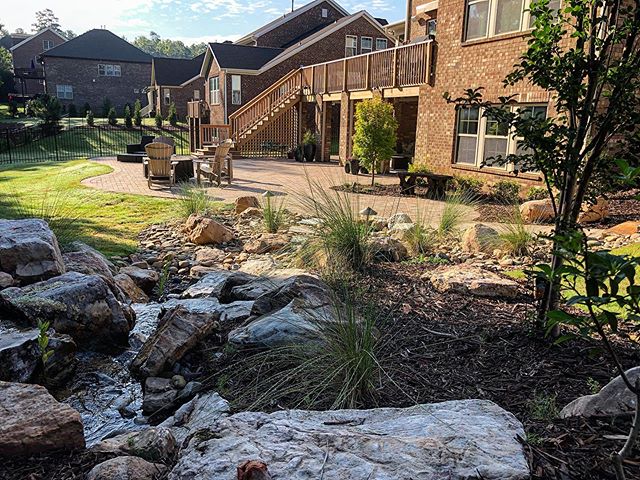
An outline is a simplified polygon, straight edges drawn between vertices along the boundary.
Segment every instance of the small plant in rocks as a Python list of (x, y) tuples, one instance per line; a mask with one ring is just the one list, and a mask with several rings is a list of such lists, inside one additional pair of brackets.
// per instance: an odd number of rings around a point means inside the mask
[(517, 182), (509, 180), (502, 180), (497, 182), (492, 186), (491, 190), (491, 194), (493, 198), (499, 202), (502, 202), (508, 204), (515, 204), (519, 202), (520, 185)]
[(178, 210), (181, 217), (186, 218), (194, 214), (201, 215), (208, 213), (211, 209), (211, 201), (204, 188), (186, 182), (178, 185), (179, 196), (178, 199)]
[(37, 341), (40, 351), (41, 359), (43, 366), (47, 363), (49, 359), (54, 352), (48, 347), (50, 339), (49, 338), (48, 332), (50, 325), (50, 323), (46, 321), (38, 321), (38, 326), (39, 332)]
[(284, 224), (285, 218), (284, 200), (275, 200), (275, 196), (272, 192), (268, 191), (263, 194), (263, 203), (262, 207), (263, 223), (265, 230), (269, 233), (277, 233)]

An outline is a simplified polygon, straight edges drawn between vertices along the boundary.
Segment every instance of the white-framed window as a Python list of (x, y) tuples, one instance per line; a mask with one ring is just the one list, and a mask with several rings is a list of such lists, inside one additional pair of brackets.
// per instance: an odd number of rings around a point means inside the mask
[(348, 57), (357, 55), (358, 51), (357, 50), (357, 36), (347, 35), (346, 34), (345, 43), (345, 56)]
[[(528, 30), (532, 26), (533, 20), (529, 12), (529, 8), (532, 0), (467, 0), (465, 24), (465, 40), (475, 40), (515, 32)], [(548, 7), (552, 10), (559, 10), (561, 0), (551, 0)]]
[(209, 80), (209, 96), (210, 104), (217, 105), (221, 103), (220, 86), (219, 77), (210, 77)]
[(377, 38), (376, 41), (376, 50), (384, 50), (388, 48), (388, 42), (386, 38)]
[(121, 66), (112, 64), (98, 64), (98, 76), (117, 77), (121, 77)]
[(196, 100), (200, 100), (200, 92), (197, 88), (193, 93), (193, 99)]
[(241, 86), (241, 75), (231, 75), (231, 93), (232, 105), (241, 105), (242, 101)]
[(366, 37), (362, 36), (360, 40), (360, 53), (362, 54), (369, 53), (373, 51), (373, 38), (371, 37)]
[(163, 97), (164, 105), (170, 105), (171, 101), (171, 93), (170, 89), (164, 89), (163, 93)]
[[(500, 156), (504, 158), (508, 155), (527, 153), (526, 149), (520, 145), (522, 139), (515, 136), (514, 132), (510, 130), (508, 125), (493, 118), (484, 115), (480, 107), (462, 107), (457, 113), (456, 144), (454, 163), (479, 167), (486, 164), (487, 159)], [(519, 105), (510, 108), (524, 116), (534, 116), (540, 118), (547, 118), (547, 105)], [(492, 167), (511, 171), (516, 167), (512, 164), (505, 164), (501, 165), (492, 165)]]
[(437, 28), (437, 19), (430, 19), (429, 21), (428, 19), (426, 31), (427, 35), (435, 37)]
[(56, 95), (59, 99), (72, 100), (73, 98), (73, 87), (70, 85), (56, 85)]
[(55, 45), (54, 46), (54, 41), (50, 40), (43, 40), (43, 51), (46, 51), (52, 49)]
[(322, 8), (321, 13), (322, 18), (327, 18), (328, 16), (328, 9), (324, 8)]

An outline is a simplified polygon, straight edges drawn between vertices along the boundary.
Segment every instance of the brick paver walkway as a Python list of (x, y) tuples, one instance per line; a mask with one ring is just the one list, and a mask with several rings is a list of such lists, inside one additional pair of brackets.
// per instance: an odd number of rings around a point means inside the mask
[[(253, 195), (259, 196), (267, 190), (292, 196), (287, 202), (287, 208), (302, 211), (295, 197), (309, 192), (309, 181), (327, 188), (356, 180), (367, 185), (371, 177), (347, 175), (340, 166), (334, 163), (318, 163), (300, 164), (291, 160), (273, 159), (239, 159), (234, 162), (234, 179), (231, 185), (224, 184), (222, 188), (214, 186), (206, 188), (213, 200), (232, 202), (240, 196)], [(178, 192), (178, 188), (155, 186), (150, 190), (143, 175), (141, 164), (117, 162), (113, 156), (91, 160), (111, 166), (114, 172), (84, 180), (84, 185), (105, 191), (175, 198)], [(443, 202), (412, 198), (368, 195), (356, 195), (359, 208), (370, 206), (380, 214), (387, 216), (401, 211), (415, 217), (418, 213), (424, 217), (438, 218), (443, 206)], [(396, 176), (380, 176), (375, 179), (380, 183), (398, 183)], [(473, 219), (473, 212), (470, 212), (469, 220)]]

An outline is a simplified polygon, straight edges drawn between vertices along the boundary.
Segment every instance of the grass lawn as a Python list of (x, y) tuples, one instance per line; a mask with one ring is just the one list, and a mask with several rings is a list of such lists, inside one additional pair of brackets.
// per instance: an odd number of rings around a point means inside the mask
[(176, 200), (154, 198), (145, 196), (103, 192), (83, 186), (79, 183), (86, 178), (110, 172), (110, 167), (85, 160), (76, 160), (67, 162), (4, 166), (0, 168), (0, 218), (20, 218), (26, 216), (53, 216), (52, 227), (61, 238), (61, 243), (74, 240), (80, 240), (96, 248), (108, 256), (129, 254), (136, 249), (138, 233), (150, 224), (166, 221), (176, 217)]

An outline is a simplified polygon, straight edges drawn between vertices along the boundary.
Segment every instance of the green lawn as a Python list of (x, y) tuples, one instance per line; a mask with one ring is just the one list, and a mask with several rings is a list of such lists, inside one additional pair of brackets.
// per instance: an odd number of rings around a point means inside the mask
[(129, 254), (136, 249), (138, 233), (150, 224), (167, 221), (175, 217), (176, 206), (174, 200), (135, 195), (108, 193), (82, 186), (79, 182), (86, 178), (110, 172), (110, 167), (85, 160), (76, 160), (67, 162), (17, 165), (0, 167), (0, 218), (20, 218), (26, 216), (44, 216), (53, 218), (52, 224), (62, 243), (78, 239), (96, 248), (108, 256)]

